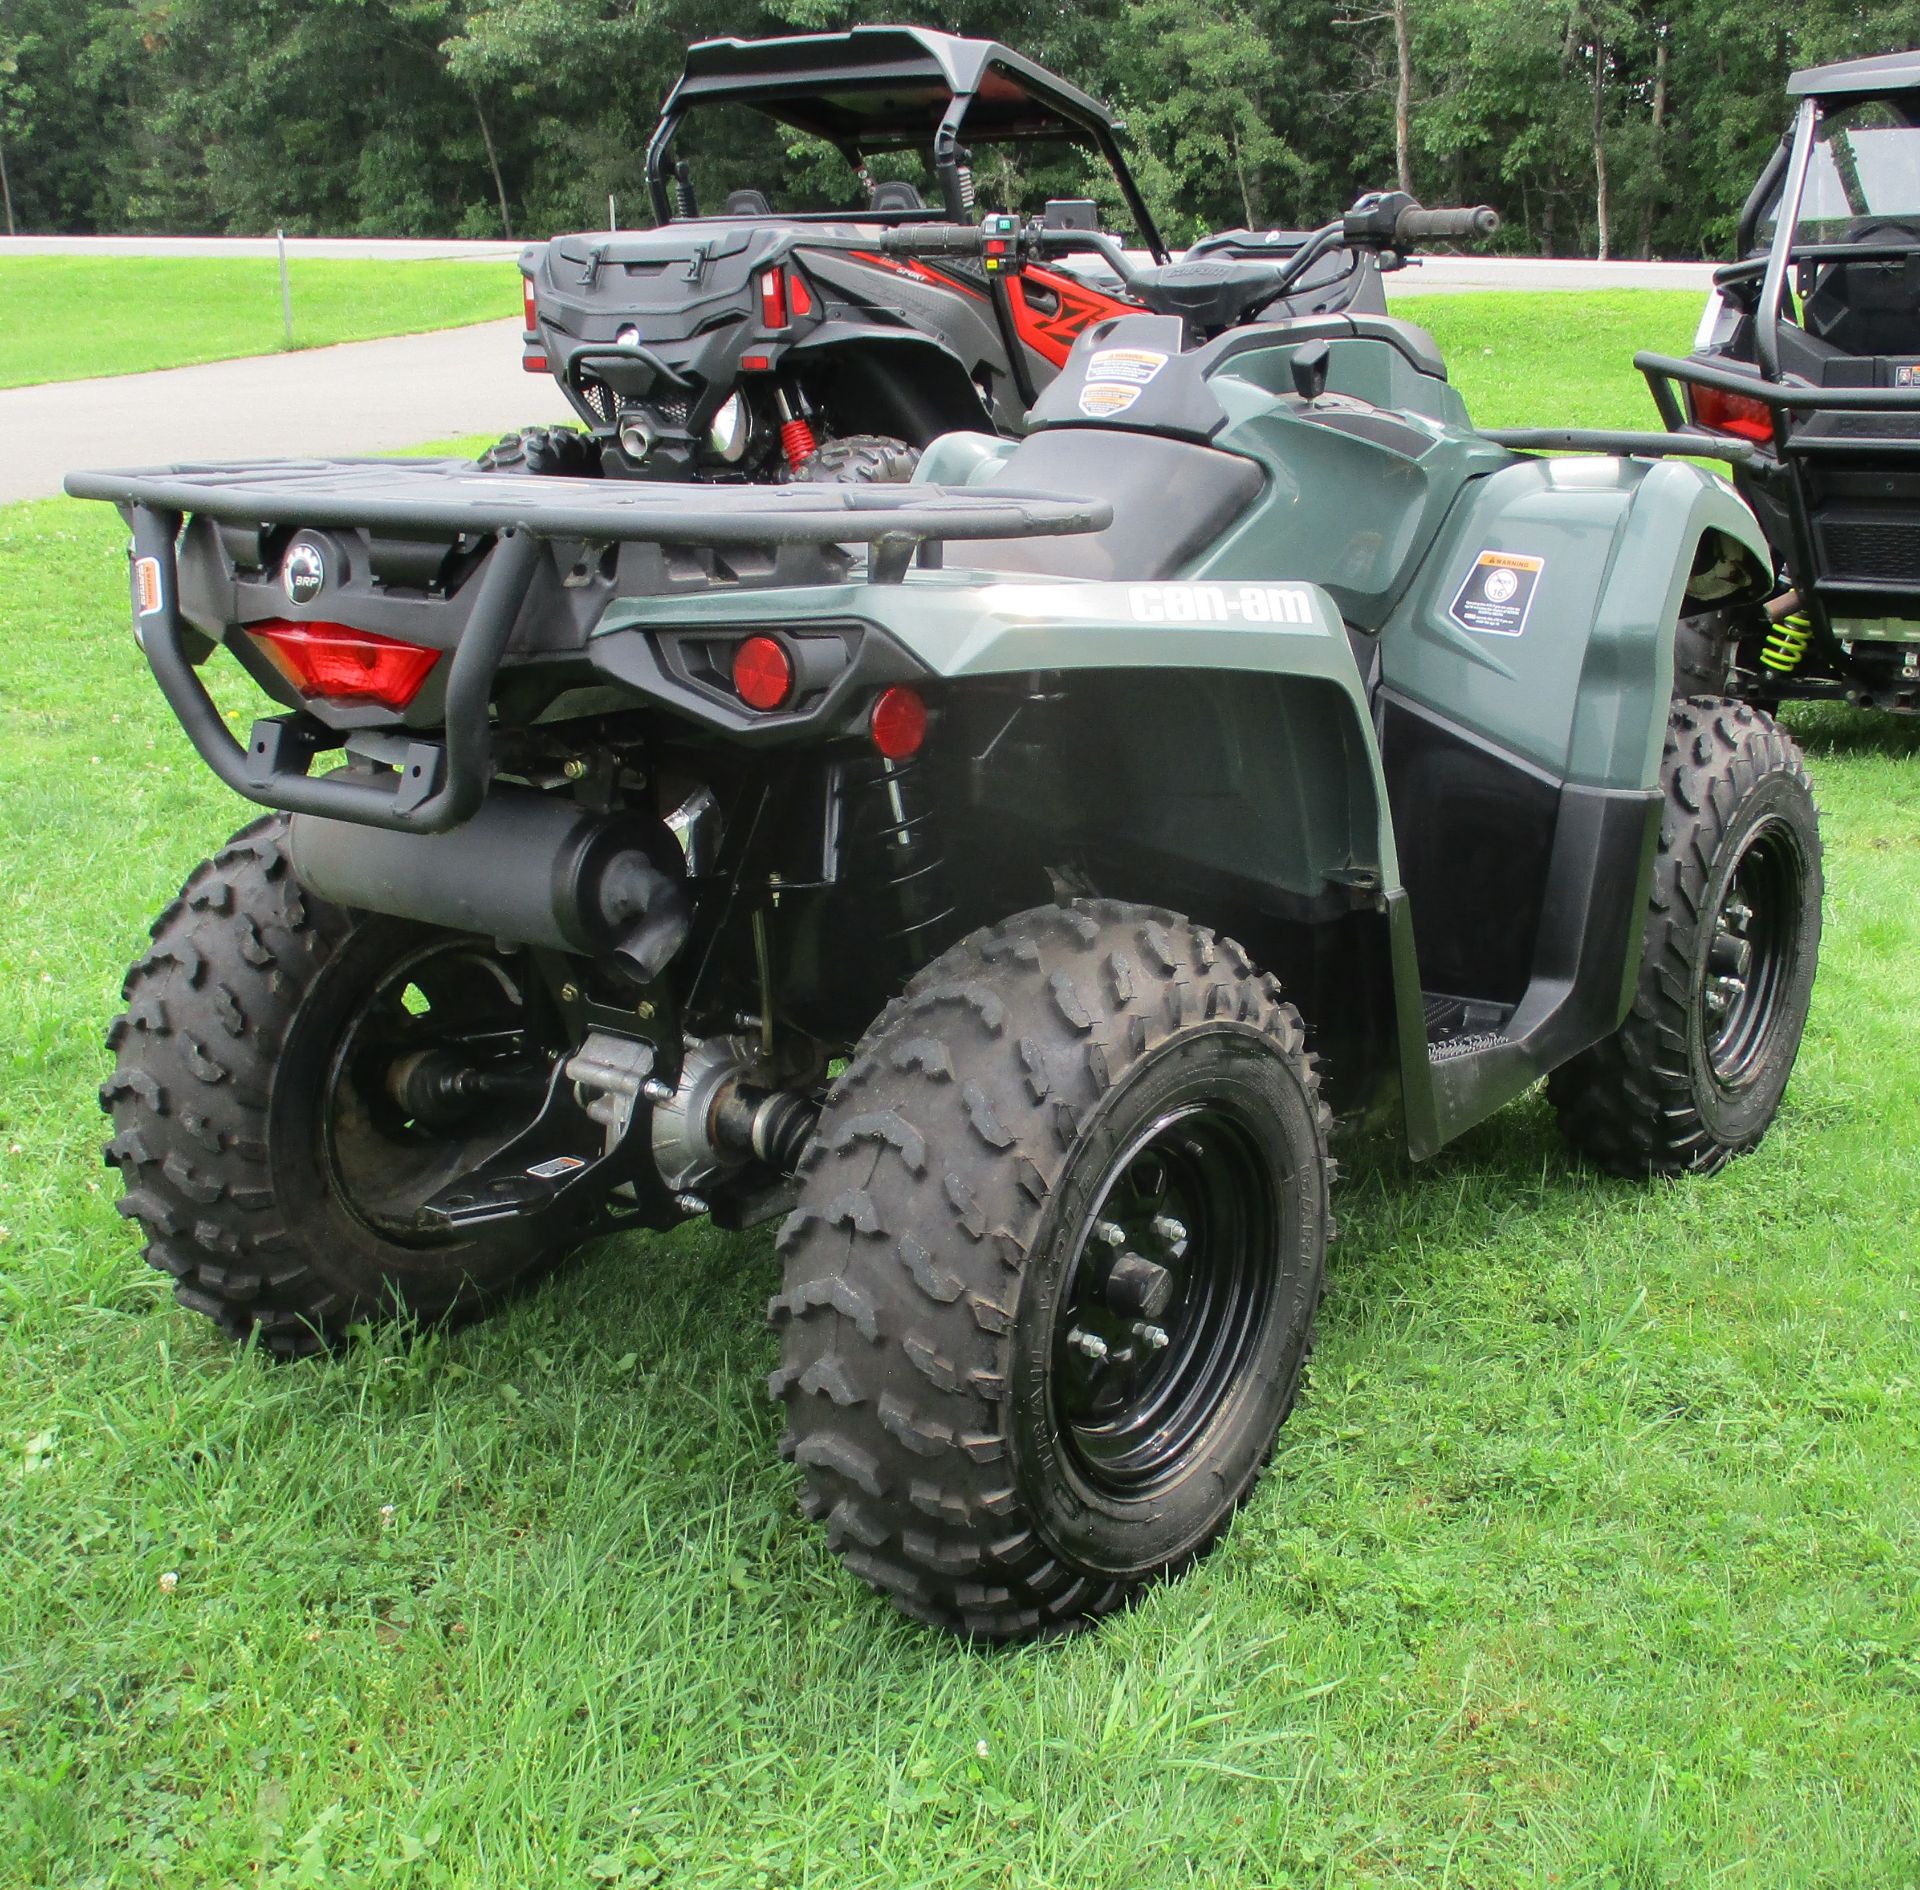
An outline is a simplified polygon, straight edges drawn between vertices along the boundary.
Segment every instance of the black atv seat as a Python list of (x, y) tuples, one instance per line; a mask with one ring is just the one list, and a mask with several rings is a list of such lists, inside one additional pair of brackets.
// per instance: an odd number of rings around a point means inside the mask
[(883, 180), (873, 185), (869, 208), (874, 212), (902, 212), (923, 210), (925, 206), (919, 190), (907, 180)]
[(721, 214), (728, 216), (770, 216), (772, 212), (768, 198), (760, 190), (743, 188), (729, 192), (723, 203)]
[(1150, 434), (1090, 427), (1054, 429), (1025, 438), (986, 484), (1108, 500), (1114, 508), (1113, 524), (1102, 532), (1045, 540), (987, 540), (949, 550), (950, 561), (976, 568), (1111, 580), (1152, 580), (1177, 576), (1244, 512), (1263, 488), (1264, 476), (1255, 461), (1206, 446)]

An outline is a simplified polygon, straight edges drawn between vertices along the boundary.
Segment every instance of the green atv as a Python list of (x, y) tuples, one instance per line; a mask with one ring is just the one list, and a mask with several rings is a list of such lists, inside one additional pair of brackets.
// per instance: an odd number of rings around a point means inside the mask
[[(1676, 458), (1528, 455), (1474, 430), (1424, 332), (1357, 313), (1275, 326), (1247, 319), (1335, 245), (1396, 252), (1491, 221), (1377, 197), (1276, 263), (1228, 257), (1129, 272), (1143, 312), (1086, 332), (1017, 443), (959, 434), (933, 446), (914, 485), (715, 488), (488, 474), (456, 461), (259, 464), (74, 475), (69, 490), (119, 504), (132, 522), (134, 607), (146, 659), (201, 756), (264, 814), (192, 874), (129, 975), (105, 1096), (127, 1213), (184, 1303), (276, 1356), (313, 1352), (368, 1317), (475, 1315), (604, 1230), (782, 1217), (776, 1396), (806, 1509), (850, 1568), (915, 1617), (970, 1635), (1013, 1640), (1092, 1621), (1203, 1552), (1250, 1491), (1302, 1386), (1332, 1227), (1331, 1122), (1396, 1103), (1410, 1152), (1425, 1157), (1542, 1079), (1577, 1150), (1626, 1175), (1708, 1173), (1760, 1141), (1789, 1081), (1816, 965), (1822, 884), (1816, 811), (1796, 747), (1765, 715), (1732, 699), (1674, 699), (1675, 627), (1766, 594), (1772, 565), (1754, 518), (1725, 484)], [(990, 222), (889, 232), (896, 254), (973, 254), (998, 269), (1103, 237)], [(218, 646), (286, 707), (235, 740), (195, 672)]]

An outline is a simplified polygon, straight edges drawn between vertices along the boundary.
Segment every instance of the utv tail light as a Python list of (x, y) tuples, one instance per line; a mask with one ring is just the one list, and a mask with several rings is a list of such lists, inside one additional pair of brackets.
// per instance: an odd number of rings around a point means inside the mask
[(813, 298), (804, 278), (796, 271), (789, 270), (787, 277), (788, 302), (793, 317), (806, 317), (813, 312)]
[(764, 271), (760, 278), (759, 287), (762, 324), (769, 329), (786, 328), (789, 320), (786, 279), (782, 271), (776, 268)]
[(252, 626), (250, 631), (270, 661), (302, 695), (337, 701), (366, 703), (393, 710), (404, 709), (413, 701), (441, 652), (329, 621), (294, 622), (278, 620)]
[(1738, 437), (1763, 445), (1771, 445), (1774, 438), (1772, 411), (1764, 401), (1706, 386), (1688, 386), (1687, 392), (1691, 416), (1696, 424), (1709, 430)]
[(910, 759), (919, 752), (927, 732), (928, 714), (924, 701), (916, 690), (906, 685), (895, 685), (884, 690), (874, 703), (870, 719), (870, 734), (875, 747), (884, 760), (902, 762)]
[(785, 648), (772, 636), (756, 635), (745, 639), (735, 650), (732, 666), (733, 683), (737, 694), (748, 707), (763, 712), (778, 709), (790, 699), (794, 685), (794, 666)]
[(538, 314), (536, 292), (531, 278), (523, 277), (523, 310), (525, 335), (528, 344), (523, 354), (523, 370), (530, 373), (545, 374), (549, 367), (546, 355), (538, 346)]

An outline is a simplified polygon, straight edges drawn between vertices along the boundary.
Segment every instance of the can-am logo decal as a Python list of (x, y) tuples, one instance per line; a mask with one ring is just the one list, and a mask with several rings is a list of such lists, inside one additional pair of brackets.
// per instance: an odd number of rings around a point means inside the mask
[(317, 545), (307, 540), (299, 540), (290, 547), (283, 564), (282, 581), (287, 596), (294, 604), (306, 604), (319, 594), (326, 581), (326, 567), (323, 553)]
[(1545, 563), (1542, 557), (1484, 549), (1480, 553), (1449, 608), (1449, 616), (1464, 629), (1516, 637), (1523, 632)]
[(1251, 624), (1312, 625), (1317, 621), (1310, 592), (1298, 586), (1175, 584), (1137, 584), (1127, 587), (1133, 620), (1145, 623), (1222, 623), (1232, 621)]

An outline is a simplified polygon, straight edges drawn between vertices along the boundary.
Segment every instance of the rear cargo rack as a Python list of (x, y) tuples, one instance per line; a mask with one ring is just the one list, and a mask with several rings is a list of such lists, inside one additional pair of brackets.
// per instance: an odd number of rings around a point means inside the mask
[[(1005, 489), (889, 485), (681, 486), (484, 472), (466, 460), (345, 459), (206, 464), (68, 474), (67, 493), (121, 506), (134, 528), (133, 604), (140, 641), (160, 687), (204, 761), (233, 790), (262, 805), (407, 831), (440, 832), (475, 812), (492, 776), (490, 706), (494, 680), (537, 570), (543, 541), (640, 542), (721, 550), (865, 544), (869, 582), (899, 582), (914, 559), (936, 564), (941, 542), (1073, 534), (1103, 530), (1113, 521), (1109, 503)], [(187, 515), (255, 527), (362, 528), (402, 535), (461, 534), (495, 540), (447, 676), (444, 744), (416, 739), (390, 776), (339, 770), (315, 779), (307, 771), (326, 734), (305, 715), (261, 719), (244, 747), (231, 734), (195, 671), (178, 605), (177, 543)]]

